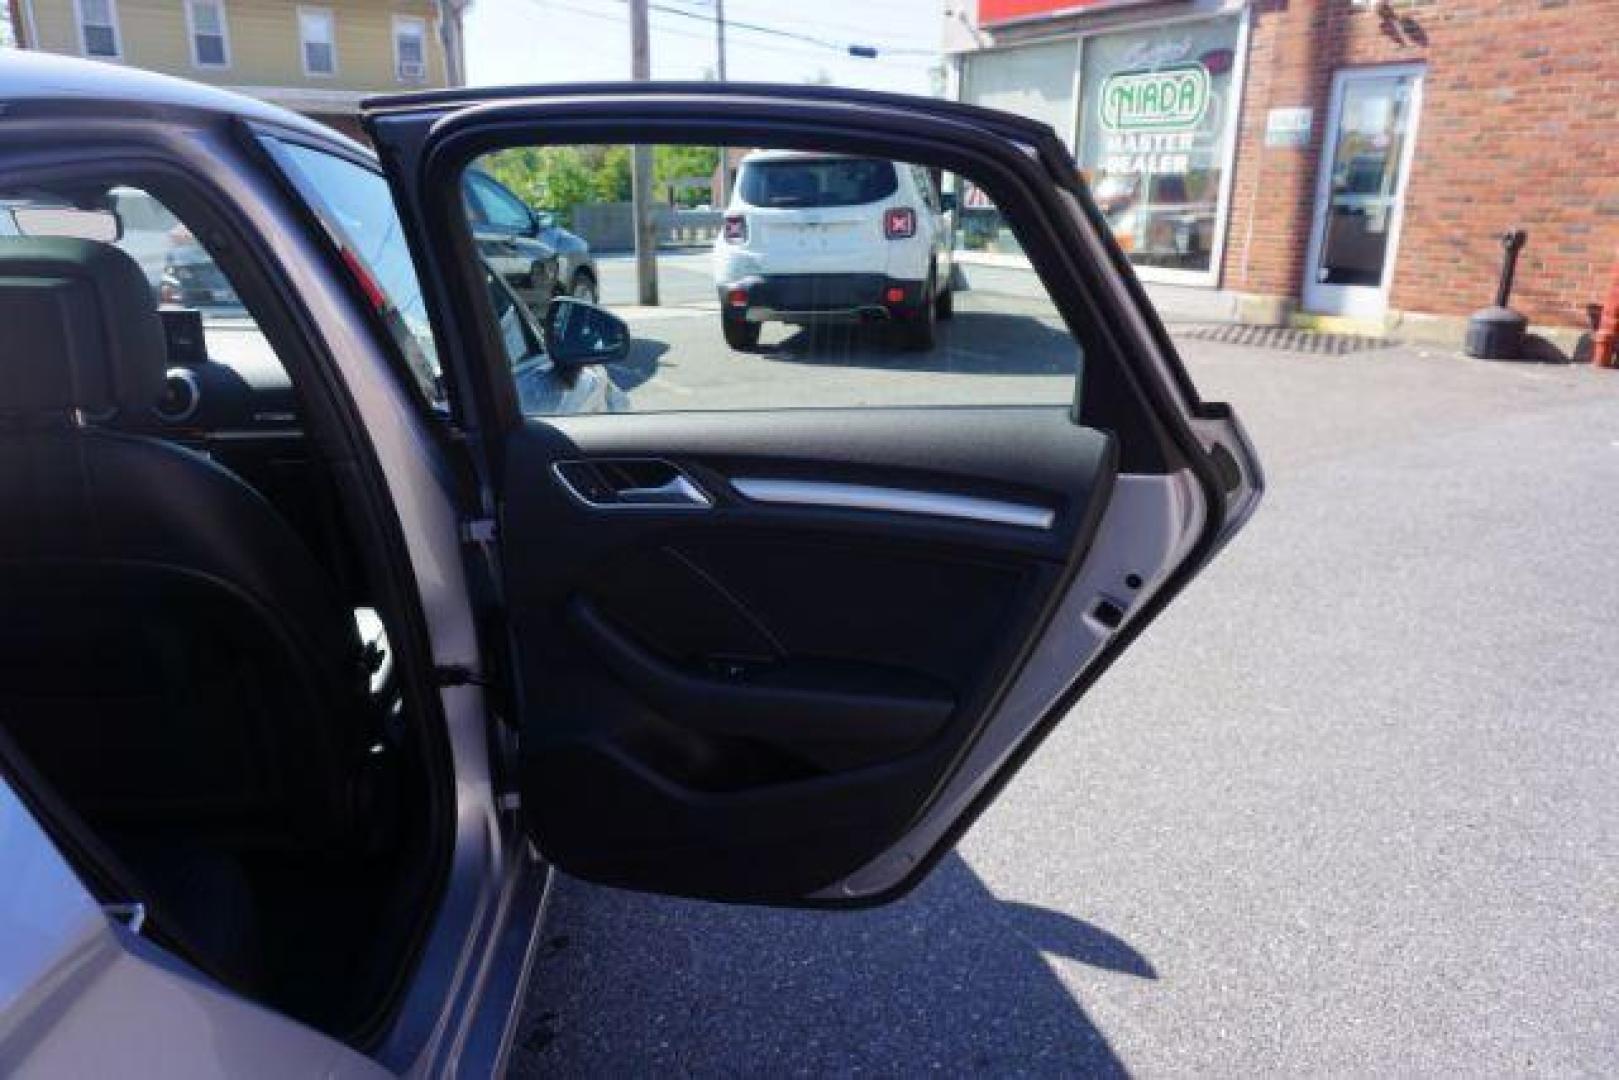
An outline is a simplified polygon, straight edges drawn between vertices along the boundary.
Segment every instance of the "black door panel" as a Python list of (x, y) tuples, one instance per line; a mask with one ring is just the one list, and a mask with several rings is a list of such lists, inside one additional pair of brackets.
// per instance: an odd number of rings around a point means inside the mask
[[(505, 581), (522, 670), (526, 800), (546, 853), (577, 874), (617, 884), (737, 898), (786, 901), (825, 885), (882, 850), (904, 827), (974, 732), (1076, 564), (1114, 480), (1114, 449), (1109, 436), (1075, 426), (1066, 409), (1006, 408), (750, 414), (606, 415), (531, 421), (509, 438), (503, 527)], [(1051, 511), (1045, 527), (949, 516), (956, 503), (937, 503), (942, 512), (756, 502), (738, 493), (731, 481), (741, 476), (805, 479), (873, 491), (971, 497)], [(625, 478), (688, 476), (708, 495), (708, 507), (595, 505), (580, 499), (552, 468), (561, 461)], [(945, 429), (972, 436), (945, 440)]]
[[(476, 511), (499, 499), (499, 619), (508, 635), (486, 649), (510, 681), (523, 734), (523, 800), (531, 836), (566, 871), (623, 887), (736, 901), (846, 905), (885, 901), (912, 887), (1004, 784), (1089, 685), (1253, 512), (1262, 484), (1257, 462), (1229, 408), (1200, 401), (1060, 139), (1048, 127), (953, 103), (831, 89), (639, 84), (397, 98), (371, 102), (365, 121), (385, 160), (424, 285), (452, 404), (478, 480)], [(866, 409), (800, 409), (788, 378), (772, 412), (632, 413), (537, 420), (523, 416), (482, 282), (460, 194), (464, 170), (479, 157), (519, 146), (605, 146), (634, 142), (792, 150), (891, 160), (954, 174), (986, 197), (1029, 261), (1077, 351), (1070, 407), (906, 408), (907, 401), (957, 400), (953, 395), (852, 394)], [(967, 364), (929, 362), (911, 374), (1026, 373), (1017, 339), (1000, 337)], [(932, 332), (903, 335), (901, 344), (925, 345)], [(988, 299), (980, 315), (1008, 314)], [(1041, 335), (1064, 337), (1048, 318)]]
[(694, 663), (676, 664), (644, 647), (618, 629), (586, 600), (574, 601), (571, 625), (580, 641), (609, 672), (667, 720), (691, 732), (723, 738), (753, 739), (798, 755), (808, 764), (832, 769), (897, 755), (938, 733), (955, 708), (955, 698), (949, 688), (908, 671), (862, 661), (820, 659), (810, 654), (740, 658), (728, 653), (696, 657)]

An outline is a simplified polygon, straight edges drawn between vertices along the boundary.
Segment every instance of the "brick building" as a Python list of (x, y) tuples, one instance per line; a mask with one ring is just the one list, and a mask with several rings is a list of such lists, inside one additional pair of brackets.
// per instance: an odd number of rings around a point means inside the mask
[(1492, 302), (1506, 229), (1528, 230), (1512, 303), (1532, 319), (1531, 329), (1572, 353), (1590, 329), (1619, 241), (1619, 0), (947, 0), (945, 38), (956, 97), (1038, 116), (1063, 133), (1142, 278), (1165, 287), (1204, 290), (1222, 309), (1248, 322), (1338, 323), (1418, 339), (1459, 343), (1467, 314)]

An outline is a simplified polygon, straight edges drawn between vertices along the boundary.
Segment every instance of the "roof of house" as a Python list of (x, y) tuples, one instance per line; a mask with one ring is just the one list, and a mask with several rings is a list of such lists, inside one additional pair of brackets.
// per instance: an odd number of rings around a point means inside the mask
[(248, 96), (207, 85), (128, 66), (25, 50), (7, 50), (5, 61), (0, 67), (0, 109), (26, 103), (95, 105), (99, 115), (151, 115), (155, 112), (200, 113), (239, 117), (299, 130), (364, 151), (363, 147), (325, 125), (304, 116)]

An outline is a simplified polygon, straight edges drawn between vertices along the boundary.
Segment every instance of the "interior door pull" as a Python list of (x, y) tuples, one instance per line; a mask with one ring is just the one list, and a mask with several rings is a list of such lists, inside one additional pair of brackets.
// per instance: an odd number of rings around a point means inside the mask
[(554, 475), (568, 493), (588, 507), (599, 510), (665, 509), (705, 510), (712, 506), (711, 496), (676, 465), (657, 459), (599, 459), (556, 462), (551, 466)]
[(708, 506), (710, 501), (706, 494), (684, 475), (676, 474), (663, 484), (655, 486), (623, 488), (616, 492), (616, 501), (621, 504), (638, 505), (677, 505)]

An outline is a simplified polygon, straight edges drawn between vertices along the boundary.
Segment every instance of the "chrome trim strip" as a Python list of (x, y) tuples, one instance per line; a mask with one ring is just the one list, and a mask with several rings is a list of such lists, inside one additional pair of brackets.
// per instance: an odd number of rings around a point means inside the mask
[(730, 483), (744, 497), (758, 502), (818, 506), (947, 517), (1034, 529), (1049, 530), (1055, 522), (1055, 511), (1042, 507), (964, 495), (825, 481), (754, 478), (733, 478)]

